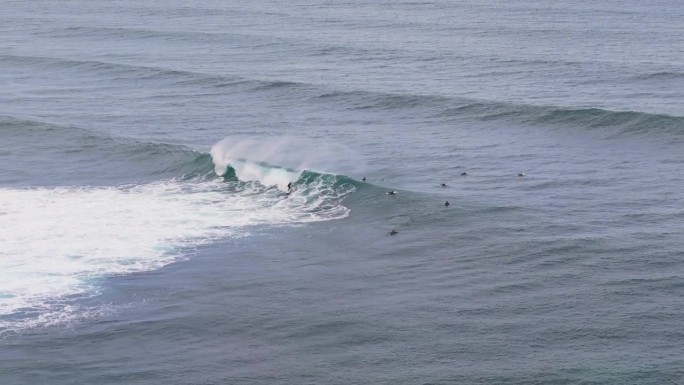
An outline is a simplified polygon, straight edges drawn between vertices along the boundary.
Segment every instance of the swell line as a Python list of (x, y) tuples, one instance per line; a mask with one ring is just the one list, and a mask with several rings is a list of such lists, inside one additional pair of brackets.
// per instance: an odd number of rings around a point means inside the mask
[[(338, 90), (316, 84), (281, 80), (265, 80), (226, 75), (214, 75), (201, 72), (88, 60), (76, 60), (52, 57), (0, 55), (0, 63), (55, 70), (90, 71), (103, 76), (136, 80), (145, 79), (165, 80), (178, 85), (216, 88), (229, 87), (240, 87), (239, 92), (286, 92), (290, 97), (327, 104), (341, 105), (350, 110), (366, 110), (385, 111), (414, 109), (430, 116), (447, 119), (466, 118), (484, 121), (499, 120), (538, 125), (569, 125), (593, 129), (602, 128), (616, 128), (620, 134), (629, 134), (653, 132), (684, 134), (684, 116), (657, 114), (635, 111), (614, 111), (597, 108), (582, 108), (520, 104), (471, 99), (457, 96), (441, 96), (425, 94), (398, 94), (358, 90)], [(656, 76), (672, 76), (668, 73)]]

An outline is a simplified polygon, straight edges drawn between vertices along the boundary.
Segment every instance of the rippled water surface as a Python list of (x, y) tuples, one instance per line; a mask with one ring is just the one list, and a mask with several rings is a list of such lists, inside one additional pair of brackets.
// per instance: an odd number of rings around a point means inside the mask
[(221, 1), (48, 1), (7, 1), (0, 6), (0, 374), (3, 384), (376, 384), (678, 384), (684, 382), (684, 240), (684, 181), (681, 170), (684, 160), (684, 8), (676, 1), (637, 2), (449, 1), (243, 2)]

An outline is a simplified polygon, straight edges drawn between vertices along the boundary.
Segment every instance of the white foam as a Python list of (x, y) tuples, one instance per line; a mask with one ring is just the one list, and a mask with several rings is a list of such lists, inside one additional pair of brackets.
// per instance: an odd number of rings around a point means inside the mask
[[(301, 173), (300, 171), (290, 171), (286, 169), (267, 166), (241, 160), (230, 160), (229, 162), (235, 171), (239, 180), (244, 181), (253, 181), (258, 182), (264, 186), (269, 187), (275, 187), (284, 192), (288, 191), (287, 185), (298, 180)], [(223, 168), (223, 173), (225, 173), (226, 168)]]
[[(183, 256), (178, 253), (186, 247), (195, 246), (219, 237), (234, 237), (244, 235), (249, 226), (260, 224), (280, 224), (323, 220), (342, 217), (347, 214), (346, 208), (334, 203), (324, 207), (311, 200), (301, 201), (258, 185), (244, 185), (238, 190), (221, 181), (183, 182), (173, 180), (130, 187), (98, 187), (22, 189), (0, 189), (0, 316), (15, 315), (24, 312), (47, 312), (55, 310), (55, 305), (68, 298), (95, 295), (99, 291), (98, 277), (157, 269)], [(8, 326), (7, 322), (0, 322), (0, 329)]]

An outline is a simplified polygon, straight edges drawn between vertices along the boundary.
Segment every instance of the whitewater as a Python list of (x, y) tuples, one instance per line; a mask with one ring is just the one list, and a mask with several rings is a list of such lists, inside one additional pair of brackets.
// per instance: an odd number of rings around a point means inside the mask
[[(0, 189), (4, 225), (0, 230), (4, 247), (0, 255), (3, 273), (0, 288), (0, 315), (10, 316), (25, 313), (29, 316), (1, 323), (2, 332), (66, 322), (84, 310), (72, 305), (74, 299), (99, 294), (98, 280), (104, 277), (158, 269), (167, 264), (187, 257), (193, 248), (213, 240), (247, 236), (250, 227), (267, 224), (271, 226), (344, 218), (349, 210), (338, 203), (355, 188), (351, 183), (341, 183), (336, 186), (337, 176), (312, 173), (306, 165), (326, 166), (317, 156), (328, 153), (325, 149), (301, 150), (288, 161), (297, 168), (274, 167), (264, 162), (284, 156), (283, 147), (302, 143), (290, 138), (271, 141), (239, 137), (222, 139), (210, 151), (216, 175), (185, 177), (139, 185)], [(294, 191), (288, 193), (286, 185), (296, 182)]]

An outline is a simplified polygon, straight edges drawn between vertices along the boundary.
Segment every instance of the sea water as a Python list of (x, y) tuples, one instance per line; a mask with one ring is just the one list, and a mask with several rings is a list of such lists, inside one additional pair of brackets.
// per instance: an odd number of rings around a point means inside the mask
[(684, 382), (684, 177), (684, 7), (677, 1), (367, 1), (199, 1), (5, 1), (0, 9), (0, 384), (678, 384)]

